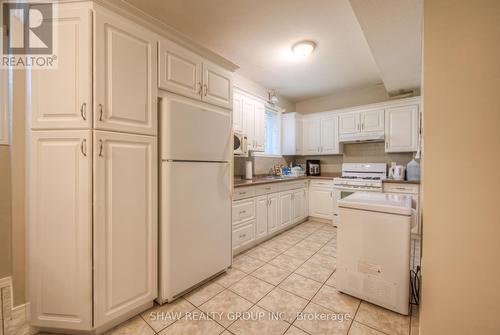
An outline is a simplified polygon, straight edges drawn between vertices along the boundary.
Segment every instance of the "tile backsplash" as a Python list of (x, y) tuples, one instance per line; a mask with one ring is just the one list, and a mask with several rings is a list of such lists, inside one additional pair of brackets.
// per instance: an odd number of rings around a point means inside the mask
[(310, 159), (319, 159), (321, 162), (321, 170), (328, 173), (341, 172), (342, 163), (386, 163), (390, 165), (391, 161), (400, 164), (405, 165), (413, 159), (415, 153), (385, 153), (385, 142), (370, 142), (366, 143), (351, 143), (343, 145), (343, 155), (299, 156), (269, 157), (258, 157), (245, 158), (235, 157), (234, 162), (234, 173), (237, 177), (245, 174), (245, 161), (251, 159), (253, 162), (254, 175), (268, 174), (269, 170), (276, 164), (284, 164), (288, 165), (292, 162), (295, 164), (301, 164)]

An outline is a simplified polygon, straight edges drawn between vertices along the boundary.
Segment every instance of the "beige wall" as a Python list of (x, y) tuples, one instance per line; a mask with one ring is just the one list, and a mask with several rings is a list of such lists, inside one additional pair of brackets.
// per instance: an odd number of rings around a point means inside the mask
[(424, 6), (424, 114), (423, 223), (423, 236), (421, 329), (422, 335), (463, 334), (500, 335), (500, 179), (499, 175), (500, 157), (500, 2), (496, 0), (462, 0), (458, 1), (426, 0)]
[(12, 259), (11, 250), (11, 196), (10, 187), (11, 183), (10, 172), (10, 154), (9, 146), (0, 145), (0, 222), (0, 278), (6, 277), (11, 275), (11, 257)]
[(382, 102), (388, 100), (388, 96), (384, 86), (382, 85), (377, 85), (366, 87), (340, 92), (335, 93), (321, 97), (316, 98), (303, 101), (297, 102), (295, 108), (296, 112), (306, 114), (310, 113), (327, 111), (335, 109), (350, 107), (373, 103)]

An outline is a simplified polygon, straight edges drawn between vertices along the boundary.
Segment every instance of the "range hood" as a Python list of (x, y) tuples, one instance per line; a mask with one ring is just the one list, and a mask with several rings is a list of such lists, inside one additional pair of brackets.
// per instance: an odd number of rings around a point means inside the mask
[(344, 134), (339, 135), (339, 142), (343, 143), (347, 143), (370, 142), (380, 142), (384, 141), (385, 137), (385, 135), (383, 131), (381, 132), (364, 132), (360, 133)]

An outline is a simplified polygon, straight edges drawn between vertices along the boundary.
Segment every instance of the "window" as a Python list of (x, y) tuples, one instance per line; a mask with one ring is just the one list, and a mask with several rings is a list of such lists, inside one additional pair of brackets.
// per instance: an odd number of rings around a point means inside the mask
[(264, 124), (265, 122), (265, 135), (264, 154), (271, 155), (281, 155), (281, 113), (270, 109), (266, 107)]

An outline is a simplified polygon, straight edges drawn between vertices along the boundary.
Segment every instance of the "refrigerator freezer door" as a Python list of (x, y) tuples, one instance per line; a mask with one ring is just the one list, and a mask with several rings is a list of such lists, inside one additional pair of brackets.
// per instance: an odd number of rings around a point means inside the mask
[(161, 160), (168, 160), (214, 161), (229, 161), (232, 157), (233, 144), (232, 131), (231, 110), (220, 108), (204, 103), (166, 92), (161, 92), (159, 95), (161, 99), (160, 117), (161, 121)]
[(231, 195), (230, 184), (231, 168), (229, 163), (179, 162), (163, 162), (161, 167), (162, 181), (161, 193), (160, 256), (160, 288), (159, 297), (160, 303), (170, 301), (174, 297), (214, 275), (228, 268), (231, 264), (232, 257), (231, 242)]

